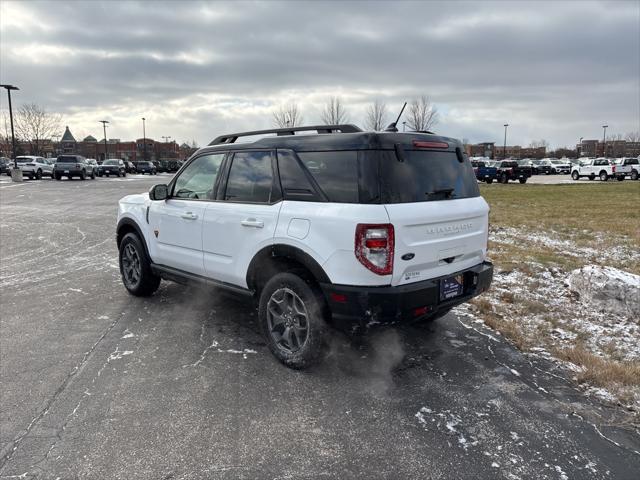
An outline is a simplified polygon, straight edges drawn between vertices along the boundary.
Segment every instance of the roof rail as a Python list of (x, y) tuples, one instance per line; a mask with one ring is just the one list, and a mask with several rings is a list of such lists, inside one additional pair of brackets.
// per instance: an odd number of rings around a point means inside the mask
[(322, 125), (298, 127), (272, 129), (244, 132), (230, 134), (219, 136), (209, 143), (209, 146), (235, 143), (239, 137), (262, 135), (275, 133), (278, 136), (295, 135), (295, 132), (306, 131), (315, 131), (319, 134), (342, 133), (355, 133), (363, 131), (360, 128), (352, 124), (338, 124), (334, 125)]

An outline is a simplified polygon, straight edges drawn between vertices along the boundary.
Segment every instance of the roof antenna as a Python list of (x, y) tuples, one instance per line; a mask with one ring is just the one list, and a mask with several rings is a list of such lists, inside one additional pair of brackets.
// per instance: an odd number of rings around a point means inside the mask
[(398, 132), (397, 125), (407, 104), (407, 102), (405, 102), (395, 122), (392, 123), (383, 131), (388, 132)]

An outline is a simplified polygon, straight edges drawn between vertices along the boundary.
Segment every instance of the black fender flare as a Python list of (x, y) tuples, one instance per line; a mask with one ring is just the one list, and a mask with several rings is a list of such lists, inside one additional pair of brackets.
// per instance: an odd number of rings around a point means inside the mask
[(256, 291), (258, 275), (261, 270), (261, 266), (266, 262), (279, 258), (289, 260), (298, 263), (311, 273), (317, 283), (322, 284), (330, 284), (331, 282), (328, 276), (318, 262), (312, 257), (301, 249), (294, 246), (283, 244), (275, 244), (263, 248), (256, 253), (252, 259), (247, 270), (246, 281), (249, 289)]
[(149, 254), (146, 238), (143, 234), (138, 224), (132, 219), (128, 217), (124, 217), (118, 222), (116, 230), (116, 240), (118, 248), (119, 248), (121, 240), (124, 235), (123, 231), (127, 231), (134, 230), (140, 239), (143, 246), (145, 250), (145, 253), (149, 259), (151, 258)]

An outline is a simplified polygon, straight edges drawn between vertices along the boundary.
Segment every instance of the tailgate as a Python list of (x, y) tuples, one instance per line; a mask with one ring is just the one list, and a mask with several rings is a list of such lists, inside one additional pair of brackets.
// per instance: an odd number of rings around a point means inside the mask
[(457, 272), (482, 262), (486, 254), (489, 208), (482, 196), (462, 199), (385, 205), (390, 221), (394, 225), (395, 235), (395, 255), (392, 281), (392, 285), (401, 285), (425, 280)]

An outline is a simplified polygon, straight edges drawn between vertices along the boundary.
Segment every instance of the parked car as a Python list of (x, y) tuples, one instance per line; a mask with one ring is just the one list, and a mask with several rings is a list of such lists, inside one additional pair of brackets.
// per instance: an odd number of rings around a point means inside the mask
[(637, 158), (628, 157), (626, 158), (616, 159), (615, 163), (618, 169), (622, 168), (622, 170), (626, 172), (626, 167), (630, 167), (631, 170), (628, 173), (631, 180), (638, 180), (640, 172), (640, 160)]
[(88, 163), (85, 157), (75, 154), (65, 154), (57, 157), (53, 172), (54, 178), (57, 180), (61, 180), (64, 175), (70, 180), (75, 176), (84, 181), (87, 177), (95, 179), (97, 171), (94, 165)]
[(98, 169), (99, 165), (97, 160), (95, 159), (86, 159), (87, 163), (93, 166), (96, 172), (98, 172)]
[[(304, 368), (323, 358), (328, 326), (347, 328), (353, 325), (363, 328), (371, 322), (424, 321), (442, 316), (452, 308), (488, 290), (494, 268), (486, 258), (489, 207), (481, 195), (470, 161), (463, 155), (460, 141), (425, 133), (367, 133), (352, 125), (324, 125), (222, 135), (196, 153), (168, 184), (155, 185), (148, 193), (126, 196), (119, 201), (117, 231), (120, 270), (125, 288), (136, 297), (155, 293), (162, 278), (182, 282), (202, 282), (257, 299), (259, 323), (271, 352), (288, 367)], [(239, 137), (277, 133), (250, 143), (235, 143)], [(293, 135), (297, 132), (315, 130), (319, 135)]]
[(22, 174), (30, 179), (40, 179), (44, 176), (53, 177), (53, 167), (49, 161), (43, 157), (39, 156), (16, 156), (18, 167), (24, 173)]
[(542, 160), (538, 160), (534, 161), (536, 166), (537, 173), (547, 175), (555, 173), (554, 167), (553, 164), (550, 159), (540, 159)]
[(0, 157), (0, 174), (5, 174), (9, 176), (11, 175), (11, 168), (13, 167), (13, 163), (9, 158), (5, 157)]
[(125, 168), (126, 173), (132, 174), (133, 173), (137, 173), (137, 170), (135, 165), (133, 162), (124, 160)]
[(499, 182), (505, 184), (510, 180), (517, 180), (522, 184), (526, 183), (527, 179), (531, 177), (531, 167), (519, 165), (517, 161), (511, 160), (503, 160), (492, 163), (494, 164), (491, 165), (497, 168), (497, 177)]
[(139, 161), (141, 162), (137, 162), (136, 166), (137, 170), (138, 173), (143, 174), (147, 173), (151, 175), (155, 175), (157, 174), (157, 170), (155, 166), (152, 162), (148, 161)]
[(471, 162), (477, 181), (483, 181), (490, 185), (493, 181), (497, 179), (497, 168), (489, 166), (484, 162), (480, 161), (473, 161)]
[(537, 166), (535, 165), (533, 160), (526, 158), (528, 159), (523, 159), (517, 160), (517, 162), (519, 166), (528, 167), (531, 169), (531, 174), (533, 175), (537, 175), (538, 173)]
[(98, 168), (98, 176), (108, 176), (113, 175), (125, 177), (126, 175), (126, 168), (123, 160), (115, 159), (106, 159)]
[(571, 164), (569, 161), (560, 159), (561, 160), (551, 160), (552, 166), (553, 164), (552, 170), (552, 174), (569, 174), (571, 171)]
[(618, 181), (624, 180), (626, 174), (631, 174), (631, 166), (617, 166), (613, 164), (606, 158), (596, 158), (594, 159), (589, 159), (576, 166), (574, 164), (571, 176), (573, 180), (578, 180), (581, 178), (586, 177), (593, 181), (597, 177), (599, 177), (601, 181), (606, 181), (615, 177)]

